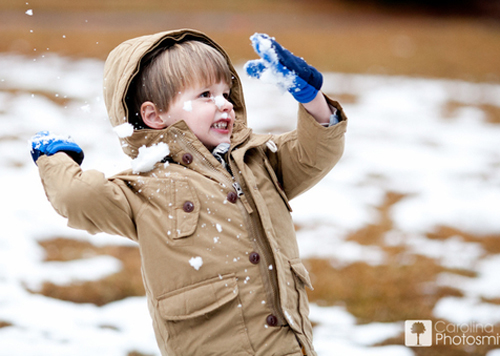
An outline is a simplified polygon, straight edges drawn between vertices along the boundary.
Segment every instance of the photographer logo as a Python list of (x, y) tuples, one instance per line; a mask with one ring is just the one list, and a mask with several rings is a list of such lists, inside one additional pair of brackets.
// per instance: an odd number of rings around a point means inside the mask
[(432, 320), (405, 320), (405, 345), (409, 347), (427, 347), (432, 346)]

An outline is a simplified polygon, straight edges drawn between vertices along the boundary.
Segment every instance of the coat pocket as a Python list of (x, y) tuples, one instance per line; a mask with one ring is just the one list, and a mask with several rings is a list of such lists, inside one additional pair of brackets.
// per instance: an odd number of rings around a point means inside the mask
[(213, 278), (175, 291), (159, 298), (158, 303), (158, 309), (160, 314), (165, 321), (165, 326), (169, 335), (168, 347), (180, 355), (254, 355), (245, 327), (236, 278), (234, 274), (224, 276)]

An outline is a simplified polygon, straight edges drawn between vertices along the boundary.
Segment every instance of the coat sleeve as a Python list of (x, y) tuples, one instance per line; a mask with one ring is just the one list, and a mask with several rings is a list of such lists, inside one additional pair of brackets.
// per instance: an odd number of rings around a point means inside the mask
[(270, 149), (266, 149), (269, 160), (279, 179), (287, 196), (290, 200), (304, 192), (316, 184), (334, 167), (341, 157), (344, 151), (345, 135), (347, 124), (347, 119), (339, 103), (326, 97), (329, 104), (338, 110), (340, 122), (330, 127), (325, 127), (318, 123), (306, 110), (301, 104), (299, 108), (297, 129), (291, 132), (272, 137), (277, 147), (276, 153)]
[(40, 176), (48, 199), (54, 208), (59, 214), (68, 219), (68, 226), (78, 229), (85, 230), (92, 234), (101, 232), (128, 237), (133, 240), (137, 240), (137, 233), (133, 217), (133, 212), (125, 191), (127, 187), (125, 182), (108, 180), (103, 173), (93, 170), (83, 171), (70, 157), (63, 153), (58, 153), (50, 157), (42, 156), (37, 160)]

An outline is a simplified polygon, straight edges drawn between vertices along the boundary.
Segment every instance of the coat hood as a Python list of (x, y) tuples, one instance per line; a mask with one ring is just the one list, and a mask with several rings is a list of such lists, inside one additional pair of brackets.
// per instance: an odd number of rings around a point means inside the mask
[[(104, 99), (111, 124), (115, 127), (128, 122), (129, 111), (126, 104), (126, 96), (131, 83), (140, 70), (142, 61), (149, 53), (160, 47), (166, 47), (175, 43), (189, 40), (200, 41), (213, 47), (219, 51), (227, 61), (228, 65), (233, 76), (233, 80), (230, 99), (234, 106), (236, 117), (232, 138), (233, 142), (246, 131), (246, 112), (241, 81), (226, 52), (216, 43), (205, 34), (196, 30), (184, 29), (181, 30), (167, 31), (128, 40), (122, 43), (110, 52), (105, 64), (104, 73)], [(167, 142), (172, 126), (182, 130), (188, 129), (185, 122), (181, 121), (162, 130), (147, 129), (135, 130), (131, 136), (120, 139), (124, 152), (132, 158), (137, 156), (139, 147), (144, 145), (148, 146), (161, 142)]]

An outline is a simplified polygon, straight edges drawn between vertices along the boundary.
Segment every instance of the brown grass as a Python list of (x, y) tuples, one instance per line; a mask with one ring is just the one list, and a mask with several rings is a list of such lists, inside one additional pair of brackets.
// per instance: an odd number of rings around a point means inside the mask
[(129, 246), (112, 246), (98, 247), (94, 246), (89, 243), (70, 239), (61, 238), (57, 238), (40, 242), (40, 244), (45, 250), (47, 254), (46, 261), (68, 261), (78, 259), (91, 257), (97, 255), (110, 255), (120, 260), (123, 265), (123, 269), (117, 273), (97, 281), (75, 283), (68, 285), (58, 285), (47, 282), (43, 284), (41, 290), (31, 292), (37, 293), (54, 298), (79, 303), (92, 303), (99, 306), (131, 296), (140, 296), (145, 295), (140, 270), (141, 263), (138, 248)]
[(446, 118), (450, 118), (454, 116), (459, 109), (467, 107), (473, 107), (481, 110), (485, 115), (486, 121), (493, 124), (500, 124), (500, 107), (488, 104), (482, 104), (472, 105), (468, 104), (458, 101), (451, 100), (446, 103), (443, 107), (442, 115)]
[(452, 227), (446, 226), (439, 226), (435, 231), (427, 233), (427, 237), (433, 239), (438, 239), (442, 240), (447, 239), (454, 236), (460, 236), (464, 241), (471, 242), (480, 243), (487, 253), (494, 254), (500, 253), (500, 235), (479, 235), (468, 233)]
[(355, 316), (360, 323), (379, 322), (390, 322), (408, 319), (432, 319), (432, 311), (437, 301), (445, 296), (462, 296), (461, 292), (455, 289), (436, 287), (432, 284), (437, 274), (444, 271), (444, 268), (436, 264), (433, 260), (420, 256), (416, 256), (404, 264), (393, 264), (377, 266), (371, 266), (364, 263), (355, 263), (340, 269), (334, 268), (328, 260), (318, 259), (310, 259), (305, 262), (314, 281), (314, 290), (309, 292), (310, 301), (323, 305), (345, 305), (348, 312)]
[(406, 196), (395, 192), (387, 192), (383, 203), (377, 209), (379, 212), (379, 221), (375, 224), (369, 224), (365, 227), (355, 232), (348, 236), (348, 240), (355, 241), (363, 245), (381, 244), (383, 240), (384, 234), (392, 229), (393, 225), (390, 215), (390, 210), (392, 206)]
[(0, 321), (0, 328), (3, 328), (13, 326), (13, 324), (9, 323), (10, 322)]

